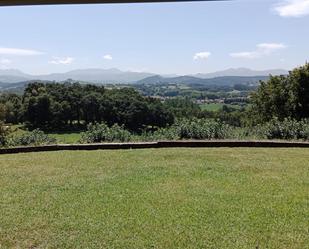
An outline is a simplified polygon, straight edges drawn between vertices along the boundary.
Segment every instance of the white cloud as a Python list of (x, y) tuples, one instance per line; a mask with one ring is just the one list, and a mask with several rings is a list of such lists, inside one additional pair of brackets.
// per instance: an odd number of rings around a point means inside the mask
[(253, 51), (243, 52), (230, 53), (230, 56), (234, 58), (256, 59), (259, 58), (269, 55), (279, 50), (286, 48), (287, 46), (281, 43), (262, 43), (256, 45), (256, 50)]
[(13, 48), (0, 47), (0, 54), (5, 55), (25, 56), (29, 56), (38, 55), (45, 54), (39, 51), (27, 49)]
[(8, 69), (8, 66), (13, 62), (11, 60), (4, 58), (0, 58), (0, 69)]
[(282, 49), (286, 48), (286, 45), (285, 45), (281, 43), (262, 43), (257, 45), (258, 48), (263, 50), (272, 51), (280, 49)]
[(282, 17), (301, 17), (307, 15), (309, 15), (309, 0), (284, 0), (286, 1), (282, 1), (273, 8), (275, 12), (281, 16)]
[(209, 52), (199, 52), (197, 53), (193, 56), (194, 61), (195, 60), (202, 59), (208, 59), (210, 57), (211, 53)]
[(108, 60), (112, 60), (113, 59), (112, 55), (108, 54), (107, 54), (103, 56), (103, 59)]
[(75, 58), (69, 57), (52, 57), (54, 58), (50, 61), (49, 62), (49, 63), (57, 65), (68, 65), (73, 63), (74, 59)]
[(253, 59), (261, 57), (259, 56), (261, 55), (257, 52), (253, 51), (251, 52), (242, 52), (230, 53), (230, 56), (234, 58), (242, 58)]
[(8, 59), (4, 58), (1, 58), (0, 60), (0, 64), (4, 65), (8, 65), (12, 63), (12, 61)]

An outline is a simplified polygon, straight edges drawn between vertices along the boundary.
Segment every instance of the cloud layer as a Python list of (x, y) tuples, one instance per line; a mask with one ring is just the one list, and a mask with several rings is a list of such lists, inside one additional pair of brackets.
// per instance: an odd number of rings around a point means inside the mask
[(204, 60), (209, 58), (211, 54), (212, 53), (208, 52), (204, 51), (206, 52), (199, 52), (194, 55), (193, 58), (195, 60), (203, 59)]
[(54, 58), (50, 61), (49, 62), (50, 64), (61, 65), (68, 65), (73, 63), (74, 59), (75, 58), (69, 57), (52, 57)]
[(0, 58), (0, 64), (4, 65), (8, 65), (12, 63), (11, 60), (4, 58)]
[(2, 55), (6, 55), (23, 56), (27, 56), (40, 55), (45, 53), (39, 51), (27, 49), (14, 48), (0, 47), (0, 54)]
[(274, 7), (274, 11), (278, 14), (283, 17), (301, 17), (307, 15), (309, 15), (309, 0), (285, 0), (287, 1), (282, 1), (282, 2), (278, 4)]
[(111, 60), (114, 58), (109, 54), (106, 55), (105, 56), (104, 54), (103, 59), (107, 60)]
[(286, 45), (285, 45), (281, 43), (262, 43), (256, 45), (256, 50), (247, 52), (248, 51), (242, 52), (229, 53), (231, 54), (229, 55), (234, 58), (254, 59), (260, 58), (271, 54), (279, 50), (286, 48)]
[(8, 66), (13, 62), (11, 60), (4, 58), (0, 58), (0, 69), (8, 69)]

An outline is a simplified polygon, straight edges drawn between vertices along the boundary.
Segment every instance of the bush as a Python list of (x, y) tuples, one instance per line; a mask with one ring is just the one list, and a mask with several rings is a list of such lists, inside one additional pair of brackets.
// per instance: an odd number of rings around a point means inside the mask
[(108, 127), (105, 123), (98, 124), (100, 123), (97, 123), (93, 124), (89, 124), (87, 127), (87, 131), (83, 133), (82, 133), (80, 142), (83, 143), (89, 143), (110, 142), (126, 142), (131, 140), (131, 134), (129, 131), (125, 130), (123, 126), (119, 126), (118, 124), (114, 124), (112, 127)]
[(11, 146), (18, 146), (39, 145), (43, 145), (56, 143), (56, 139), (49, 136), (42, 131), (38, 129), (36, 129), (30, 132), (27, 132), (23, 134), (12, 138), (11, 142), (10, 143)]
[(0, 121), (0, 146), (6, 146), (8, 144), (8, 140), (9, 128), (4, 125), (5, 124)]
[(159, 130), (153, 133), (155, 138), (172, 140), (185, 139), (221, 139), (228, 138), (229, 134), (231, 130), (230, 126), (220, 122), (214, 120), (208, 119), (198, 119), (194, 118), (192, 119), (181, 119), (177, 121), (173, 125), (168, 128)]
[(263, 125), (261, 125), (257, 126), (255, 130), (260, 137), (268, 139), (285, 139), (289, 140), (294, 139), (298, 139), (309, 140), (309, 120), (302, 120), (298, 121), (294, 119), (287, 118), (282, 121), (280, 121), (277, 117), (269, 122), (268, 122)]

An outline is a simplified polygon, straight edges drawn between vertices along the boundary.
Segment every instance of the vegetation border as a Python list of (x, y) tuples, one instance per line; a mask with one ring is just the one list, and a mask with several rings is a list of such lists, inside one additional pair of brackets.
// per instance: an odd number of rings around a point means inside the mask
[(179, 148), (183, 147), (192, 148), (205, 148), (232, 147), (250, 147), (273, 148), (309, 148), (309, 142), (298, 142), (276, 141), (223, 141), (214, 140), (210, 141), (160, 141), (156, 142), (122, 143), (110, 143), (88, 144), (59, 144), (55, 145), (33, 146), (14, 147), (10, 148), (4, 148), (0, 149), (0, 154), (13, 154), (18, 153), (41, 152), (55, 151), (74, 150), (108, 150), (131, 149), (161, 148)]

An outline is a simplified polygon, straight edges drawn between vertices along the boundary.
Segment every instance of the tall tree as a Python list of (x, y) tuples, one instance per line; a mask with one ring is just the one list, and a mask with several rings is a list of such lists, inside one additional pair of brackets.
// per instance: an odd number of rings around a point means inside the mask
[(295, 118), (296, 119), (309, 118), (309, 65), (307, 62), (305, 65), (293, 70), (286, 76), (270, 76), (270, 79), (266, 82), (262, 82), (256, 92), (252, 94), (252, 106), (251, 111), (256, 122), (264, 122), (276, 117), (281, 120), (287, 117)]

